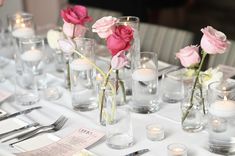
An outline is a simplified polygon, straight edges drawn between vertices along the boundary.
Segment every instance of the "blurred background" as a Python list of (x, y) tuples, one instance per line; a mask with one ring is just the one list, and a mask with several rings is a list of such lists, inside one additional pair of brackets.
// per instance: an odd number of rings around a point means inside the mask
[(45, 0), (36, 1), (34, 0), (5, 0), (5, 4), (0, 9), (0, 17), (4, 25), (6, 25), (6, 15), (12, 14), (18, 11), (26, 11), (32, 13), (39, 31), (51, 26), (52, 25), (58, 25), (59, 15), (60, 9), (70, 4), (81, 4), (87, 6), (95, 7), (120, 12), (124, 15), (131, 15), (140, 17), (141, 21), (156, 24), (182, 29), (194, 32), (196, 34), (201, 34), (199, 30), (207, 25), (210, 25), (223, 32), (226, 33), (229, 39), (235, 39), (235, 17), (233, 14), (235, 10), (235, 0), (166, 0), (49, 0), (51, 1)]

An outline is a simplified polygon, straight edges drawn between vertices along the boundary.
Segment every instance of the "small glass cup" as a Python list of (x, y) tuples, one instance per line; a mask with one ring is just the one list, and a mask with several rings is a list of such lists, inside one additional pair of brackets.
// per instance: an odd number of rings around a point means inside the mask
[(75, 39), (75, 41), (77, 46), (77, 50), (89, 59), (89, 60), (84, 59), (79, 56), (75, 54), (70, 62), (70, 77), (71, 85), (72, 103), (73, 107), (75, 110), (86, 111), (92, 110), (97, 108), (98, 107), (97, 100), (97, 93), (95, 83), (96, 72), (92, 65), (91, 65), (89, 61), (92, 61), (90, 62), (94, 62), (94, 51), (95, 41), (92, 39), (84, 38)]
[(177, 103), (181, 102), (184, 98), (185, 94), (184, 93), (184, 88), (183, 77), (182, 79), (183, 74), (181, 70), (176, 71), (176, 70), (174, 71), (169, 71), (163, 74), (161, 82), (161, 98), (163, 102), (169, 103), (174, 104), (172, 103)]
[(151, 113), (156, 112), (159, 108), (158, 93), (157, 88), (158, 90), (158, 73), (157, 54), (153, 52), (141, 52), (140, 57), (140, 59), (134, 61), (134, 65), (132, 69), (132, 99), (130, 102), (131, 109), (133, 112), (144, 113)]
[(173, 143), (167, 146), (167, 150), (168, 156), (187, 156), (187, 147), (185, 145), (177, 143)]
[(12, 32), (12, 36), (16, 38), (29, 38), (34, 36), (35, 34), (34, 27), (35, 27), (33, 19), (33, 15), (29, 13), (21, 12), (23, 13), (17, 13), (13, 15), (10, 15), (7, 17), (9, 30)]
[(164, 133), (164, 129), (161, 125), (154, 123), (152, 124), (150, 124), (146, 126), (146, 128), (147, 138), (153, 141), (159, 141), (163, 140), (165, 136)]

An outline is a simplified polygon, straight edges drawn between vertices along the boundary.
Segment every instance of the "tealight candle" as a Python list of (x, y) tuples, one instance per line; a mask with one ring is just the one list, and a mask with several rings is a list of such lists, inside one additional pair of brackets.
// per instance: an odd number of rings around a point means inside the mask
[(159, 141), (164, 139), (164, 130), (162, 126), (157, 124), (150, 124), (146, 126), (147, 138), (153, 141)]
[(211, 104), (210, 109), (209, 107), (209, 112), (213, 115), (221, 117), (230, 117), (235, 116), (235, 102), (230, 100), (227, 100), (225, 97), (225, 100), (217, 101)]
[(91, 70), (92, 68), (92, 66), (87, 60), (83, 59), (76, 59), (72, 61), (70, 67), (71, 65), (71, 69), (79, 71)]
[(142, 68), (143, 69), (138, 69), (133, 72), (132, 77), (134, 80), (139, 81), (143, 81), (143, 82), (155, 80), (157, 76), (156, 71), (154, 69)]
[(43, 57), (43, 52), (37, 49), (33, 49), (26, 51), (21, 55), (21, 59), (25, 61), (32, 62), (40, 61)]
[(168, 151), (168, 156), (187, 156), (187, 149), (185, 145), (177, 143), (173, 143), (173, 144), (168, 145), (167, 149)]
[(226, 130), (227, 126), (227, 121), (225, 119), (221, 118), (213, 118), (210, 123), (211, 127), (214, 132), (224, 132)]
[(19, 28), (18, 28), (12, 31), (12, 36), (16, 37), (17, 38), (29, 38), (34, 36), (35, 34), (34, 35), (34, 30), (32, 28), (26, 27), (21, 27)]

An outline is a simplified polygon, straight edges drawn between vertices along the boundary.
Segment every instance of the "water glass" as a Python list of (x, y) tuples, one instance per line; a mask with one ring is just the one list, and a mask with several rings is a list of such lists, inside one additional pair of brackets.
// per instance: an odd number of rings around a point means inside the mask
[(89, 61), (79, 56), (76, 53), (70, 61), (70, 78), (71, 86), (72, 104), (74, 109), (76, 110), (85, 111), (92, 110), (98, 107), (97, 100), (97, 94), (95, 82), (95, 78), (96, 72), (92, 65), (88, 62), (90, 61), (94, 62), (94, 51), (95, 41), (92, 39), (84, 38), (75, 39), (75, 41), (77, 46), (77, 50), (85, 56)]
[(133, 68), (132, 69), (132, 101), (130, 102), (131, 108), (132, 111), (140, 113), (150, 113), (155, 112), (159, 109), (158, 94), (157, 87), (158, 89), (158, 77), (157, 58), (157, 54), (153, 52), (141, 52), (140, 55), (140, 59), (133, 60), (134, 64)]
[(38, 89), (42, 89), (46, 88), (46, 76), (44, 72), (45, 62), (45, 48), (44, 39), (40, 37), (34, 37), (34, 38), (20, 39), (19, 44), (19, 54), (17, 59), (20, 60), (22, 68), (22, 72), (30, 72), (37, 77)]
[(233, 82), (228, 81), (224, 81), (222, 82), (214, 82), (210, 84), (209, 85), (208, 96), (209, 110), (208, 131), (209, 132), (208, 147), (211, 152), (224, 155), (230, 155), (234, 154), (235, 150), (235, 144), (234, 140), (235, 136), (234, 132), (235, 130), (235, 101), (234, 97), (235, 93), (235, 87), (234, 89), (235, 83)]
[(15, 102), (21, 105), (31, 105), (37, 103), (39, 100), (40, 99), (37, 86), (37, 79), (33, 72), (28, 70), (25, 71), (20, 73), (18, 72), (16, 72), (15, 83)]
[(172, 103), (177, 103), (181, 102), (184, 98), (184, 87), (183, 76), (183, 72), (180, 70), (178, 70), (173, 71), (169, 71), (163, 74), (162, 79), (160, 83), (161, 93), (161, 98), (163, 102), (169, 103), (174, 104)]
[(117, 109), (113, 108), (115, 107), (113, 103), (112, 97), (110, 96), (111, 97), (107, 97), (108, 104), (107, 102), (106, 107), (106, 138), (107, 136), (106, 144), (110, 147), (116, 149), (121, 149), (129, 147), (133, 145), (134, 143), (133, 131), (132, 127), (131, 118), (129, 110), (130, 109), (126, 106), (119, 106), (115, 108)]

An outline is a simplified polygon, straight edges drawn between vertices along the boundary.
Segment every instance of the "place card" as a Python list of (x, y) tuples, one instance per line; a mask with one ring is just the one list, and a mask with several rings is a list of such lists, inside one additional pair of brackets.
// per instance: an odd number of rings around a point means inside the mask
[[(48, 145), (41, 148), (26, 152), (18, 153), (15, 154), (18, 156), (46, 156), (44, 155), (51, 156), (55, 156), (53, 155), (60, 156), (65, 156), (74, 155), (83, 149), (88, 147), (96, 142), (104, 136), (104, 133), (92, 129), (84, 128), (80, 128), (68, 136), (58, 141)], [(17, 144), (14, 145), (17, 146)]]
[(12, 95), (12, 93), (8, 92), (9, 91), (1, 90), (0, 88), (0, 104), (2, 102)]

